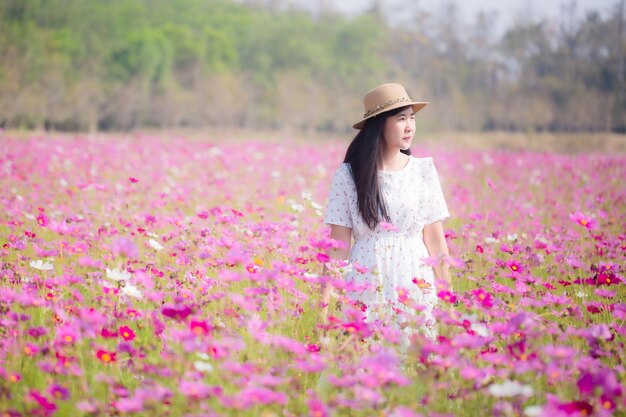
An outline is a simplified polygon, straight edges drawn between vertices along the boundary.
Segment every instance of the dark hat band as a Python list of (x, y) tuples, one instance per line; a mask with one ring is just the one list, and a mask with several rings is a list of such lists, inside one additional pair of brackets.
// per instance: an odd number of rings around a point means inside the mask
[(374, 108), (367, 111), (363, 116), (364, 119), (369, 117), (374, 114), (392, 105), (402, 102), (412, 102), (411, 98), (406, 97), (402, 97), (397, 99), (391, 100), (379, 105)]

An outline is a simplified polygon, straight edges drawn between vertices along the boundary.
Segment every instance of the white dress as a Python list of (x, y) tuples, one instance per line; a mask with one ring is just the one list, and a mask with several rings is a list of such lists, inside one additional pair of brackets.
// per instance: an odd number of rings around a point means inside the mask
[(403, 169), (391, 172), (378, 171), (379, 181), (390, 218), (390, 223), (379, 223), (373, 231), (365, 224), (358, 210), (356, 190), (349, 163), (342, 164), (335, 173), (331, 186), (323, 222), (352, 228), (354, 241), (349, 258), (350, 266), (346, 270), (343, 277), (357, 286), (345, 295), (359, 308), (366, 311), (366, 320), (386, 320), (392, 317), (391, 324), (397, 327), (403, 321), (401, 313), (407, 309), (401, 297), (407, 296), (423, 307), (421, 314), (424, 320), (423, 330), (430, 336), (434, 335), (432, 311), (437, 302), (434, 269), (420, 260), (429, 256), (423, 240), (423, 229), (425, 225), (447, 218), (449, 214), (435, 166), (431, 157), (419, 158), (411, 156)]

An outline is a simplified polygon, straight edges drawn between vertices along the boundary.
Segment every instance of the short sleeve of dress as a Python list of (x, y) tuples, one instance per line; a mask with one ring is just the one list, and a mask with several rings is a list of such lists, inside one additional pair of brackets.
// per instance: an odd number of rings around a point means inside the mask
[(324, 217), (324, 223), (337, 225), (352, 228), (352, 221), (350, 208), (349, 191), (347, 180), (348, 180), (349, 172), (346, 166), (343, 165), (339, 167), (334, 176), (331, 185), (327, 205)]
[(438, 174), (432, 158), (426, 158), (422, 170), (422, 174), (424, 182), (423, 198), (421, 199), (420, 206), (421, 216), (424, 226), (444, 219), (450, 216), (442, 189)]

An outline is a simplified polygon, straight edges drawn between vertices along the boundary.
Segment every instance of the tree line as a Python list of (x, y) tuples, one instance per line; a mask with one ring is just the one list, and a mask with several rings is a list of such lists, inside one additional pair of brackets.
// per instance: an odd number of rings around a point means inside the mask
[(364, 91), (388, 79), (403, 83), (414, 97), (432, 103), (420, 116), (421, 127), (436, 129), (536, 131), (626, 131), (624, 87), (624, 0), (616, 1), (615, 13), (605, 17), (594, 11), (581, 18), (552, 22), (545, 20), (519, 19), (500, 35), (494, 35), (498, 15), (480, 13), (471, 24), (462, 24), (453, 3), (445, 5), (436, 13), (414, 7), (410, 24), (391, 25), (375, 2), (369, 11), (352, 18), (328, 11), (315, 14), (293, 7), (269, 7), (268, 2), (209, 0), (0, 0), (0, 126), (7, 128), (29, 128), (78, 131), (121, 130), (140, 128), (213, 127), (288, 128), (322, 131), (345, 131), (360, 115)]

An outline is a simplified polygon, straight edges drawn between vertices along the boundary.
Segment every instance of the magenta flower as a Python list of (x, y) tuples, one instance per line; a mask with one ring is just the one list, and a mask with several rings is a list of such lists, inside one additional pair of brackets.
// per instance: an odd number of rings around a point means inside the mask
[(120, 398), (114, 402), (115, 407), (119, 412), (124, 413), (138, 413), (144, 411), (144, 404), (142, 399), (135, 395), (135, 396), (128, 398)]
[(403, 375), (400, 369), (400, 358), (391, 350), (381, 350), (370, 356), (365, 356), (358, 366), (365, 371), (358, 374), (363, 385), (372, 388), (387, 387), (391, 385), (396, 385), (403, 386), (409, 384), (410, 380)]
[(359, 335), (361, 338), (368, 337), (371, 333), (370, 329), (366, 322), (362, 320), (354, 321), (341, 324), (341, 326), (346, 332)]
[(28, 335), (36, 339), (41, 337), (47, 334), (47, 330), (43, 327), (34, 327), (32, 328), (31, 328), (27, 331)]
[(62, 400), (64, 401), (69, 399), (70, 395), (70, 393), (68, 389), (67, 388), (57, 384), (53, 384), (48, 388), (48, 392), (51, 397), (55, 399)]
[(325, 263), (329, 261), (331, 259), (327, 254), (320, 252), (316, 255), (316, 259), (321, 263)]
[(509, 259), (505, 264), (505, 266), (515, 273), (520, 273), (524, 271), (524, 268), (522, 264), (516, 260), (512, 259)]
[(580, 212), (574, 212), (569, 215), (570, 220), (574, 221), (580, 225), (590, 230), (594, 230), (599, 226), (595, 218), (586, 215)]
[(597, 369), (592, 371), (584, 372), (577, 381), (577, 385), (580, 393), (591, 397), (598, 389), (605, 398), (614, 399), (621, 396), (623, 391), (622, 387), (616, 376), (614, 371), (609, 369)]
[(603, 311), (605, 306), (601, 303), (597, 302), (590, 302), (585, 305), (587, 311), (593, 314), (597, 314)]
[(65, 345), (69, 345), (73, 344), (78, 340), (79, 336), (77, 331), (74, 328), (67, 326), (62, 327), (57, 334), (57, 342)]
[(100, 335), (105, 338), (117, 338), (118, 336), (118, 332), (115, 330), (110, 330), (105, 327), (104, 326), (101, 330)]
[(314, 391), (310, 390), (308, 394), (309, 398), (307, 401), (307, 405), (309, 410), (309, 417), (329, 417), (329, 413), (327, 408), (324, 403), (317, 398), (312, 396)]
[(38, 224), (43, 227), (45, 227), (48, 225), (49, 221), (49, 219), (44, 215), (46, 214), (42, 213), (38, 215), (36, 219)]
[(453, 292), (445, 290), (437, 292), (437, 296), (438, 298), (447, 303), (453, 304), (457, 301), (457, 297)]
[(136, 336), (135, 332), (129, 327), (127, 326), (122, 326), (117, 330), (119, 331), (119, 335), (126, 341), (132, 341)]
[(491, 308), (493, 305), (493, 298), (492, 294), (488, 292), (481, 288), (472, 291), (472, 294), (477, 302), (481, 304), (484, 308)]
[(52, 402), (45, 396), (41, 394), (35, 390), (29, 390), (29, 398), (35, 401), (39, 407), (39, 411), (42, 415), (46, 416), (50, 416), (54, 414), (57, 409), (57, 405), (53, 402)]
[(130, 259), (139, 259), (139, 249), (132, 240), (126, 237), (122, 236), (114, 240), (112, 247), (112, 251), (117, 255), (126, 257)]
[(26, 343), (23, 349), (24, 353), (28, 356), (36, 356), (40, 351), (40, 347), (32, 343), (28, 342), (29, 343)]
[(593, 407), (589, 402), (585, 401), (574, 401), (572, 402), (562, 403), (557, 406), (557, 410), (565, 412), (568, 415), (591, 416), (593, 412)]
[(190, 329), (193, 334), (197, 336), (203, 336), (211, 334), (213, 330), (213, 326), (206, 322), (207, 321), (202, 321), (192, 320), (190, 323)]
[(251, 386), (242, 390), (235, 398), (235, 404), (240, 404), (244, 408), (248, 408), (252, 406), (261, 405), (276, 404), (283, 405), (287, 403), (288, 398), (284, 393), (275, 391), (268, 388), (262, 387)]
[(170, 305), (162, 307), (161, 312), (165, 317), (171, 318), (180, 321), (184, 320), (193, 312), (190, 306), (186, 305)]
[(389, 417), (423, 417), (423, 415), (419, 413), (417, 413), (410, 409), (411, 408), (401, 406), (394, 409), (390, 415), (389, 413)]
[(191, 399), (196, 400), (206, 399), (212, 396), (221, 395), (221, 388), (217, 387), (213, 387), (206, 384), (200, 381), (188, 381), (182, 380), (179, 385), (179, 389), (180, 393)]

